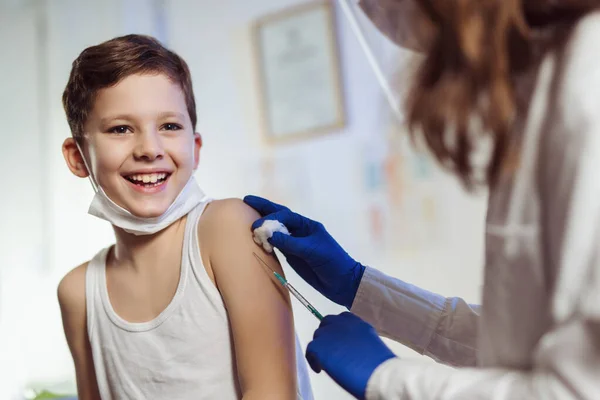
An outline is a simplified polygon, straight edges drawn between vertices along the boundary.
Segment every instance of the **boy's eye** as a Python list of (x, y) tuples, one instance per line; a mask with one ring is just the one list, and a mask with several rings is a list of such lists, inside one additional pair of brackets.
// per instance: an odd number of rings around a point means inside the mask
[(111, 133), (120, 134), (124, 134), (128, 133), (129, 130), (130, 132), (130, 128), (126, 126), (116, 126), (114, 127), (109, 129), (108, 132)]
[(173, 130), (180, 130), (183, 128), (178, 124), (172, 123), (168, 123), (164, 125), (163, 124), (163, 129), (166, 130), (172, 131)]

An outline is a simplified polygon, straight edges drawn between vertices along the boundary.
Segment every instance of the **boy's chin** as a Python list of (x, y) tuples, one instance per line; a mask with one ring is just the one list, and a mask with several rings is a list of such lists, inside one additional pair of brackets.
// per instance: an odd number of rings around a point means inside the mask
[(142, 202), (133, 202), (133, 204), (130, 203), (127, 209), (130, 213), (139, 218), (157, 218), (163, 215), (168, 209), (172, 201), (168, 201), (168, 199), (153, 199), (153, 200)]
[(139, 207), (133, 207), (128, 210), (135, 216), (139, 218), (157, 218), (163, 215), (168, 209), (168, 205), (160, 205), (156, 204), (158, 205)]

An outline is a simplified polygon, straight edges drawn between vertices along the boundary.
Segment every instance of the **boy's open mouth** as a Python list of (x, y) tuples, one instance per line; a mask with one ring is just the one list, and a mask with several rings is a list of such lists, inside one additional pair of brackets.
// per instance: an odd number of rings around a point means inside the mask
[(148, 188), (158, 186), (165, 182), (169, 178), (171, 174), (169, 173), (153, 173), (149, 174), (134, 174), (123, 177), (132, 183), (139, 186)]

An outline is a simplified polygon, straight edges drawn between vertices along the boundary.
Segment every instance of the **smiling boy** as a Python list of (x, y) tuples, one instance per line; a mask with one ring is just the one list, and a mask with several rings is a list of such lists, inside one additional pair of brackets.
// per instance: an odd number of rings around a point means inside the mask
[[(312, 398), (305, 365), (296, 341), (289, 297), (276, 286), (256, 262), (252, 253), (261, 251), (252, 238), (249, 227), (259, 215), (238, 199), (212, 200), (203, 193), (193, 177), (200, 159), (201, 137), (196, 132), (196, 110), (190, 74), (185, 61), (151, 37), (129, 34), (86, 49), (75, 60), (63, 97), (63, 103), (72, 134), (63, 144), (63, 153), (70, 171), (79, 178), (90, 178), (97, 191), (88, 212), (113, 224), (116, 240), (114, 245), (102, 250), (91, 260), (69, 272), (60, 283), (58, 293), (66, 338), (75, 363), (79, 399), (278, 399)], [(281, 273), (281, 267), (274, 256), (259, 253), (275, 269)]]

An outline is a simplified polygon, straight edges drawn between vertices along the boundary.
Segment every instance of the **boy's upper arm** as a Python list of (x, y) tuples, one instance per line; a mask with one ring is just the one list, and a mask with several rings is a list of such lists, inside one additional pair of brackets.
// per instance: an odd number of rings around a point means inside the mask
[(211, 233), (205, 236), (209, 242), (206, 248), (217, 286), (224, 300), (232, 328), (238, 372), (241, 386), (245, 398), (278, 399), (294, 399), (296, 395), (296, 377), (295, 342), (292, 310), (288, 293), (274, 282), (271, 273), (258, 263), (252, 253), (255, 252), (276, 271), (283, 273), (276, 258), (263, 252), (252, 240), (251, 224), (260, 216), (240, 200), (231, 199), (215, 202), (207, 211), (203, 223), (198, 228)]
[(60, 282), (57, 293), (62, 316), (63, 326), (68, 345), (72, 355), (75, 365), (78, 395), (80, 400), (91, 400), (100, 399), (93, 363), (90, 343), (88, 338), (86, 314), (85, 275), (87, 268), (87, 263), (70, 271)]

